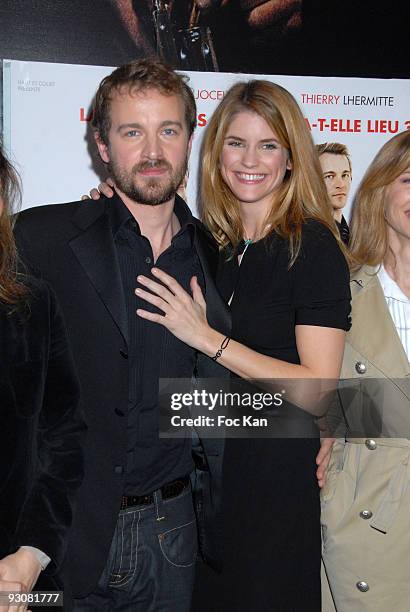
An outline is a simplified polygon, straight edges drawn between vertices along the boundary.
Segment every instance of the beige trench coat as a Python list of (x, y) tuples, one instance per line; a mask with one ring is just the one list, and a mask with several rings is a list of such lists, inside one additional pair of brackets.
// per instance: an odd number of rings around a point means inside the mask
[(342, 387), (339, 396), (346, 413), (347, 429), (345, 438), (337, 440), (333, 450), (325, 487), (322, 492), (322, 516), (323, 560), (328, 581), (323, 572), (323, 612), (410, 612), (410, 365), (389, 313), (382, 290), (374, 269), (364, 267), (352, 279), (352, 327), (347, 336), (341, 379), (355, 378), (353, 391)]

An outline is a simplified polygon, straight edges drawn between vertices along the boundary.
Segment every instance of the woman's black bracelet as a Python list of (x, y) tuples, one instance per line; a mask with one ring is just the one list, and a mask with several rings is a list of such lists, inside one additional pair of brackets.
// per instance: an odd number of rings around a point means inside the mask
[(217, 361), (222, 354), (223, 350), (227, 347), (231, 338), (228, 336), (226, 336), (222, 342), (220, 347), (216, 353), (212, 358), (212, 360)]

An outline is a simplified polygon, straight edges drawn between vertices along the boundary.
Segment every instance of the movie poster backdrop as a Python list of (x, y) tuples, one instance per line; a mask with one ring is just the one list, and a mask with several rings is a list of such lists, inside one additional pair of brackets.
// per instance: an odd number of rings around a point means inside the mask
[[(77, 200), (105, 177), (105, 170), (95, 154), (95, 147), (90, 127), (90, 105), (96, 89), (101, 79), (112, 71), (113, 67), (32, 62), (5, 61), (3, 70), (4, 138), (6, 149), (21, 173), (24, 187), (23, 207)], [(386, 80), (376, 79), (307, 77), (201, 72), (187, 72), (198, 106), (197, 126), (192, 149), (187, 190), (187, 200), (192, 209), (196, 211), (197, 173), (201, 136), (213, 111), (227, 89), (235, 82), (252, 78), (265, 78), (286, 87), (295, 97), (301, 107), (315, 142), (339, 142), (345, 144), (350, 152), (353, 174), (352, 188), (346, 210), (347, 218), (353, 193), (365, 170), (379, 148), (396, 133), (410, 128), (410, 89), (408, 81), (397, 79)]]

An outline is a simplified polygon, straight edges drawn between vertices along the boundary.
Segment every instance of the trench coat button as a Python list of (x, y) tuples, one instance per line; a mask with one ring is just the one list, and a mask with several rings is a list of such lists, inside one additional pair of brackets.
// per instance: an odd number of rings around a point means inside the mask
[(122, 474), (124, 470), (123, 466), (119, 465), (118, 465), (114, 467), (114, 473), (117, 474)]
[(356, 586), (360, 592), (365, 592), (369, 591), (369, 586), (367, 582), (363, 581), (360, 581), (356, 583)]
[(367, 510), (363, 510), (360, 512), (360, 516), (361, 518), (366, 520), (371, 518), (373, 515), (373, 513), (369, 510), (365, 509)]
[(366, 447), (370, 450), (374, 450), (377, 448), (377, 444), (375, 440), (371, 439), (367, 439), (365, 442)]
[(356, 372), (359, 374), (365, 374), (367, 369), (365, 364), (361, 362), (357, 362), (355, 365)]
[(128, 354), (124, 349), (120, 349), (120, 354), (124, 359), (128, 359)]

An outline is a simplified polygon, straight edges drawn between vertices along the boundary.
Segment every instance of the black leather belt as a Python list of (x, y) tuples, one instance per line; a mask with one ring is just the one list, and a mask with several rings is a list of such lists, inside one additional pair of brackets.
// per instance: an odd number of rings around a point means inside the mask
[[(190, 481), (190, 477), (188, 475), (183, 477), (175, 479), (175, 480), (162, 486), (161, 489), (162, 498), (164, 500), (173, 498), (181, 494), (189, 485)], [(150, 494), (135, 496), (122, 496), (121, 503), (121, 510), (124, 510), (130, 507), (141, 505), (150, 505), (154, 503), (154, 493), (148, 493)]]

